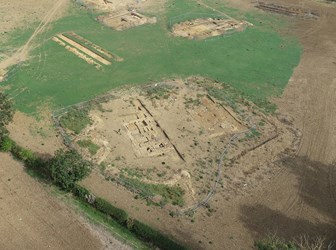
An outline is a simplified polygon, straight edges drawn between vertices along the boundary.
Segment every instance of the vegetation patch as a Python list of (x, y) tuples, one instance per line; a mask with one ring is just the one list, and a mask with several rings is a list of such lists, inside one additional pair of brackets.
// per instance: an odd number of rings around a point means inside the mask
[(86, 128), (87, 126), (92, 124), (92, 120), (89, 116), (89, 109), (85, 108), (81, 109), (77, 108), (71, 108), (68, 112), (61, 116), (60, 121), (60, 125), (64, 128), (66, 128), (72, 131), (76, 134), (80, 134), (82, 130)]
[(286, 241), (285, 240), (273, 235), (274, 236), (267, 236), (266, 238), (256, 242), (255, 245), (256, 246), (258, 250), (300, 250), (295, 244), (294, 242), (290, 242)]
[(95, 155), (98, 151), (100, 148), (99, 146), (94, 143), (90, 140), (81, 140), (77, 141), (77, 143), (80, 147), (85, 148), (87, 148), (89, 152), (91, 155)]
[(141, 197), (145, 198), (157, 196), (161, 196), (162, 198), (160, 202), (161, 205), (168, 203), (170, 203), (174, 205), (177, 205), (182, 207), (184, 205), (184, 201), (183, 197), (185, 193), (185, 191), (180, 187), (176, 185), (172, 186), (170, 186), (162, 184), (151, 184), (145, 183), (137, 179), (133, 178), (129, 178), (123, 175), (121, 175), (120, 179), (123, 184), (127, 187), (139, 193)]
[(108, 215), (98, 210), (85, 200), (85, 197), (81, 199), (75, 195), (76, 199), (69, 198), (69, 202), (74, 203), (74, 205), (88, 217), (90, 221), (96, 224), (101, 224), (105, 226), (115, 237), (123, 241), (128, 245), (132, 246), (136, 249), (152, 249), (151, 244), (147, 242), (140, 240), (135, 233), (132, 232), (127, 228), (121, 225), (115, 220)]
[(320, 236), (311, 237), (307, 235), (302, 235), (291, 240), (286, 240), (274, 234), (275, 235), (269, 235), (259, 241), (255, 242), (255, 246), (256, 246), (258, 250), (314, 250), (333, 249), (335, 242), (327, 242), (325, 238)]
[(0, 143), (8, 134), (8, 130), (7, 132), (6, 125), (7, 125), (12, 121), (14, 113), (14, 110), (12, 106), (12, 103), (6, 94), (0, 92)]
[(157, 85), (151, 86), (146, 89), (146, 93), (150, 98), (155, 99), (167, 99), (170, 95), (174, 88), (172, 86), (164, 84), (159, 84), (161, 85)]

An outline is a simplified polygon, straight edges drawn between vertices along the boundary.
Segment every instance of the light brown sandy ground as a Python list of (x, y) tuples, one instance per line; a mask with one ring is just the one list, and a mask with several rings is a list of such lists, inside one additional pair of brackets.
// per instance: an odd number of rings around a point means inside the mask
[(164, 3), (168, 0), (111, 0), (106, 1), (102, 0), (83, 0), (84, 6), (85, 6), (92, 9), (98, 10), (104, 12), (109, 12), (120, 11), (129, 9), (129, 10), (133, 9), (150, 11), (151, 10), (157, 11), (162, 10)]
[(0, 232), (1, 238), (0, 245), (0, 249), (64, 249), (102, 249), (103, 247), (98, 237), (93, 235), (88, 227), (70, 210), (60, 202), (45, 191), (44, 187), (25, 173), (22, 165), (12, 159), (9, 155), (1, 153), (0, 158)]
[[(259, 114), (252, 115), (252, 111), (242, 105), (238, 107), (245, 110), (238, 114), (228, 106), (221, 105), (208, 95), (203, 86), (210, 86), (215, 88), (216, 84), (212, 81), (201, 78), (190, 78), (185, 81), (181, 80), (169, 81), (142, 87), (142, 89), (155, 89), (161, 86), (169, 89), (166, 98), (157, 99), (147, 95), (145, 91), (138, 93), (135, 88), (121, 93), (113, 92), (114, 99), (101, 104), (98, 109), (91, 110), (93, 124), (89, 126), (78, 135), (73, 135), (75, 141), (82, 140), (91, 140), (100, 147), (97, 153), (92, 157), (87, 150), (77, 146), (77, 150), (98, 164), (104, 163), (105, 167), (102, 172), (107, 177), (117, 178), (121, 175), (131, 178), (136, 178), (146, 183), (174, 185), (179, 185), (185, 190), (184, 203), (184, 208), (192, 206), (208, 193), (218, 170), (216, 161), (226, 147), (229, 153), (226, 157), (230, 159), (241, 156), (246, 152), (279, 134), (281, 140), (275, 140), (267, 155), (257, 154), (249, 163), (255, 162), (255, 157), (260, 157), (259, 162), (272, 161), (274, 157), (286, 147), (290, 147), (292, 134), (278, 123), (274, 125), (271, 121)], [(226, 177), (225, 187), (219, 184), (217, 189), (222, 191), (220, 200), (234, 194), (237, 187), (245, 185), (248, 178), (249, 185), (254, 185), (259, 182), (259, 177), (251, 163), (243, 167), (235, 165), (226, 165), (222, 167)], [(249, 138), (245, 133), (250, 127), (255, 125), (261, 136)], [(239, 137), (230, 143), (233, 134), (239, 133)], [(250, 117), (248, 122), (244, 121), (244, 117)], [(197, 85), (197, 81), (202, 84)], [(257, 125), (262, 122), (262, 126)]]
[(34, 152), (38, 153), (46, 157), (49, 157), (54, 154), (55, 151), (63, 147), (62, 141), (58, 136), (53, 126), (52, 119), (48, 115), (42, 116), (40, 121), (38, 121), (34, 118), (27, 115), (21, 112), (16, 112), (14, 116), (13, 121), (8, 127), (10, 133), (10, 137), (17, 143), (22, 146), (30, 149)]
[[(141, 157), (137, 156), (127, 135), (127, 131), (123, 126), (124, 120), (128, 121), (127, 116), (139, 116), (128, 101), (132, 98), (129, 93), (102, 105), (102, 109), (111, 111), (97, 111), (91, 112), (100, 120), (82, 134), (83, 138), (91, 138), (96, 143), (102, 146), (101, 150), (106, 151), (99, 140), (105, 141), (109, 152), (103, 157), (106, 164), (113, 163), (110, 169), (113, 178), (123, 168), (146, 170), (154, 166), (156, 170), (152, 173), (163, 172), (167, 174), (163, 177), (151, 176), (150, 180), (163, 184), (177, 174), (180, 169), (188, 173), (189, 177), (180, 179), (177, 183), (186, 190), (185, 201), (185, 208), (189, 207), (205, 197), (210, 188), (216, 175), (217, 166), (216, 162), (232, 134), (246, 129), (225, 112), (221, 112), (202, 103), (191, 107), (185, 107), (185, 101), (189, 98), (204, 101), (205, 93), (201, 87), (193, 85), (191, 78), (187, 81), (189, 87), (185, 87), (183, 81), (178, 81), (173, 84), (176, 94), (172, 94), (166, 99), (152, 101), (144, 96), (138, 96), (175, 145), (185, 158), (185, 162), (168, 154), (158, 157)], [(296, 138), (287, 128), (273, 119), (259, 118), (256, 114), (252, 119), (255, 125), (264, 119), (263, 128), (259, 128), (263, 135), (258, 139), (234, 141), (235, 146), (228, 147), (228, 158), (232, 158), (247, 150), (247, 154), (230, 164), (223, 166), (223, 185), (218, 187), (217, 193), (210, 202), (208, 209), (199, 209), (194, 218), (186, 216), (178, 218), (173, 218), (169, 215), (170, 211), (178, 211), (182, 208), (167, 205), (163, 209), (153, 206), (148, 206), (145, 202), (134, 198), (135, 194), (128, 191), (124, 188), (108, 181), (97, 171), (83, 181), (83, 185), (95, 194), (104, 198), (128, 211), (132, 215), (194, 248), (212, 248), (219, 249), (231, 236), (236, 234), (231, 227), (227, 230), (220, 230), (227, 218), (222, 214), (228, 207), (232, 208), (233, 204), (239, 205), (238, 200), (253, 195), (252, 190), (260, 188), (274, 176), (274, 171), (279, 171), (279, 167), (271, 163), (278, 159), (278, 154), (283, 152), (285, 148), (292, 148), (292, 142)], [(262, 146), (249, 152), (248, 149), (272, 137), (275, 132), (271, 122), (275, 122), (279, 136)], [(246, 109), (244, 115), (250, 118), (250, 114)], [(224, 231), (231, 235), (223, 238)], [(126, 104), (122, 104), (121, 99), (126, 100)], [(207, 83), (201, 80), (202, 86)], [(164, 165), (170, 166), (169, 171)], [(203, 160), (204, 164), (198, 165)], [(165, 165), (160, 164), (165, 161)], [(148, 173), (145, 178), (149, 178)]]

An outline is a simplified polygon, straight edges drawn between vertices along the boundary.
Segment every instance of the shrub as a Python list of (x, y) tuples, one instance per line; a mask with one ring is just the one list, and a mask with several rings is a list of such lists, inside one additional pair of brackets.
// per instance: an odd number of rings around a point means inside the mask
[(15, 146), (15, 142), (8, 137), (6, 136), (1, 140), (0, 151), (6, 152), (10, 152)]
[(122, 225), (127, 225), (128, 215), (124, 210), (117, 208), (112, 205), (108, 202), (101, 198), (96, 198), (94, 205), (96, 208), (98, 210), (104, 213), (109, 215)]
[(141, 237), (142, 239), (153, 242), (155, 244), (159, 247), (163, 249), (176, 250), (182, 249), (186, 249), (186, 248), (176, 243), (164, 235), (148, 226), (144, 224), (137, 220), (133, 220), (133, 226), (131, 230), (137, 235)]
[(87, 176), (90, 172), (91, 168), (90, 167), (90, 163), (82, 158), (78, 152), (74, 150), (66, 151), (60, 150), (56, 152), (56, 153), (54, 158), (49, 162), (48, 166), (52, 180), (57, 185), (61, 188), (65, 190), (69, 191), (73, 188), (75, 183), (80, 180)]
[(275, 235), (269, 235), (271, 236), (267, 236), (266, 238), (256, 242), (255, 245), (256, 246), (258, 250), (299, 250), (299, 248), (292, 242), (287, 242), (284, 240), (280, 238)]
[(7, 95), (1, 92), (0, 93), (0, 142), (2, 143), (3, 138), (8, 135), (8, 130), (7, 132), (6, 125), (7, 125), (12, 121), (14, 113), (14, 110), (12, 106), (12, 102), (9, 99)]
[(79, 198), (79, 199), (83, 201), (87, 201), (86, 199), (90, 194), (90, 192), (85, 188), (77, 184), (74, 184), (74, 186), (72, 190), (73, 195), (74, 195)]
[(38, 157), (31, 151), (20, 146), (16, 145), (14, 145), (11, 150), (12, 153), (15, 158), (22, 161), (27, 164), (31, 164), (31, 163), (36, 161)]

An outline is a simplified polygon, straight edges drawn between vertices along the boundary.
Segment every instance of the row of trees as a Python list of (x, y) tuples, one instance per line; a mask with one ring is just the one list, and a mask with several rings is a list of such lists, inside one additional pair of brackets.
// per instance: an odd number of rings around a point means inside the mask
[(0, 92), (0, 142), (2, 142), (7, 135), (8, 137), (8, 131), (6, 127), (12, 120), (13, 118), (14, 111), (12, 103), (6, 94)]

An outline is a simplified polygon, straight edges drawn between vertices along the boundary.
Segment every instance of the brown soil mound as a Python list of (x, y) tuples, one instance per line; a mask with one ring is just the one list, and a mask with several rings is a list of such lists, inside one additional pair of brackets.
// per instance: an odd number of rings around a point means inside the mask
[(256, 7), (265, 11), (267, 11), (285, 15), (294, 16), (305, 18), (316, 18), (320, 15), (318, 13), (310, 10), (292, 6), (288, 6), (280, 5), (272, 3), (258, 2), (256, 6)]
[(248, 23), (243, 21), (238, 21), (230, 19), (219, 19), (209, 18), (203, 19), (199, 18), (201, 19), (196, 19), (176, 24), (172, 28), (172, 33), (176, 36), (184, 37), (190, 39), (203, 39), (211, 37), (219, 36), (232, 31), (243, 31), (247, 27)]
[(124, 30), (149, 23), (150, 24), (156, 23), (157, 21), (156, 17), (147, 17), (133, 10), (133, 11), (128, 12), (130, 11), (119, 13), (111, 13), (103, 15), (98, 17), (98, 20), (103, 24), (116, 30), (120, 31)]

